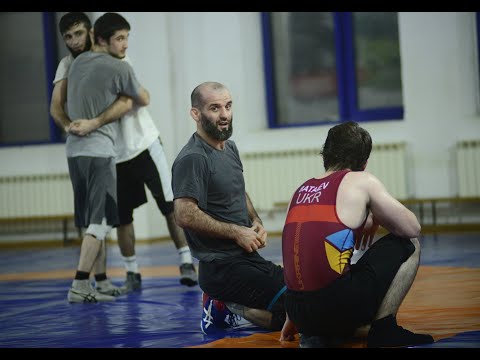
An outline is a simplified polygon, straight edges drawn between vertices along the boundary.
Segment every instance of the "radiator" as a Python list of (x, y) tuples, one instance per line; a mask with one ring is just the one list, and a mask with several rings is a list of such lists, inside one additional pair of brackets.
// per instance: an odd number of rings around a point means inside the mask
[(480, 140), (465, 140), (457, 142), (456, 150), (457, 160), (458, 191), (458, 195), (461, 197), (475, 197), (480, 196)]
[[(263, 152), (243, 153), (242, 158), (246, 187), (254, 205), (257, 210), (271, 210), (278, 203), (284, 203), (289, 201), (291, 196), (298, 186), (309, 178), (318, 176), (324, 172), (323, 160), (319, 153), (320, 149), (303, 149), (298, 150)], [(368, 163), (367, 170), (375, 175), (384, 183), (391, 194), (398, 199), (406, 199), (408, 194), (407, 187), (407, 159), (405, 142), (388, 144), (377, 144), (373, 146), (372, 152)]]
[[(246, 188), (257, 210), (271, 210), (276, 203), (288, 202), (295, 189), (308, 178), (317, 176), (323, 172), (323, 162), (318, 149), (302, 149), (298, 150), (246, 153), (241, 154), (244, 170)], [(72, 186), (68, 174), (57, 174), (22, 176), (0, 177), (0, 218), (9, 217), (19, 217), (70, 214), (74, 211)], [(407, 198), (406, 148), (404, 143), (378, 144), (374, 146), (366, 169), (374, 174), (384, 183), (391, 194), (398, 199), (403, 199)]]
[(0, 177), (0, 218), (37, 216), (48, 215), (53, 215), (72, 214), (74, 210), (72, 185), (68, 174), (49, 174), (45, 175), (14, 176), (4, 177)]

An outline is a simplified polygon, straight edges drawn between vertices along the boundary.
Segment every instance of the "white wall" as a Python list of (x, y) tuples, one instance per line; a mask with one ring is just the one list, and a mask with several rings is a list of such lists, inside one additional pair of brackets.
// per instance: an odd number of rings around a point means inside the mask
[[(234, 138), (241, 152), (291, 148), (321, 147), (330, 126), (268, 130), (266, 110), (260, 14), (244, 12), (149, 13), (125, 12), (123, 14), (131, 24), (129, 55), (140, 80), (150, 92), (152, 101), (149, 109), (160, 131), (170, 163), (195, 129), (194, 122), (189, 115), (191, 90), (202, 81), (212, 80), (222, 82), (231, 90), (234, 102)], [(411, 152), (412, 195), (419, 197), (454, 196), (456, 189), (454, 164), (452, 160), (456, 140), (480, 138), (480, 118), (478, 114), (478, 66), (477, 62), (474, 13), (407, 13), (399, 15), (405, 118), (400, 121), (372, 122), (362, 123), (376, 143), (406, 141)], [(9, 175), (67, 171), (63, 145), (37, 146), (4, 148), (0, 149), (0, 176)], [(139, 239), (168, 235), (168, 230), (151, 198), (149, 203), (135, 212), (136, 233)], [(92, 13), (94, 20), (102, 13)]]

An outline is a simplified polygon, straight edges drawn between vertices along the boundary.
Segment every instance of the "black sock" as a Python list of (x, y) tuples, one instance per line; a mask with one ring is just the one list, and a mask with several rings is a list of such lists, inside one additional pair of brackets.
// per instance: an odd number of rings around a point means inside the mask
[(107, 277), (106, 273), (102, 273), (100, 274), (95, 274), (95, 279), (98, 283), (98, 281), (103, 281), (107, 279)]
[(85, 280), (89, 279), (89, 275), (91, 275), (87, 272), (81, 271), (76, 270), (75, 280)]

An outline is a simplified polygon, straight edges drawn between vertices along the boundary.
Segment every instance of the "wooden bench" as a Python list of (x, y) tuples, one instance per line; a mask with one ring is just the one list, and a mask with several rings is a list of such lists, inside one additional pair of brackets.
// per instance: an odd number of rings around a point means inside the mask
[[(434, 227), (440, 225), (437, 221), (437, 205), (441, 203), (454, 204), (460, 205), (461, 204), (465, 204), (480, 203), (480, 197), (435, 197), (431, 198), (417, 198), (398, 200), (408, 207), (412, 206), (418, 206), (419, 212), (419, 221), (422, 226), (424, 222), (425, 207), (429, 205), (431, 210), (432, 218), (432, 224)], [(480, 206), (479, 208), (479, 217), (480, 215)]]
[[(69, 223), (74, 227), (74, 214), (61, 214), (59, 215), (55, 215), (14, 217), (8, 217), (0, 218), (0, 226), (3, 225), (22, 226), (22, 224), (29, 226), (33, 225), (34, 229), (30, 232), (40, 231), (43, 225), (53, 222), (53, 224), (57, 222), (61, 224), (61, 229), (63, 236), (63, 242), (65, 246), (69, 241)], [(77, 230), (78, 238), (81, 238), (81, 229), (76, 228)]]

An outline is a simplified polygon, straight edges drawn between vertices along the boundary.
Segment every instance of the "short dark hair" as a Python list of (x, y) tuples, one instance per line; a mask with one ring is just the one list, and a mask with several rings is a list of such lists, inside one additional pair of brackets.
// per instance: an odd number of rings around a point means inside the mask
[(117, 13), (107, 12), (101, 16), (95, 21), (94, 28), (94, 32), (95, 44), (99, 44), (98, 39), (101, 38), (109, 43), (110, 39), (116, 31), (123, 30), (130, 30), (131, 28), (129, 23), (124, 17)]
[(66, 32), (73, 26), (77, 24), (83, 23), (88, 32), (92, 27), (92, 25), (90, 20), (87, 15), (83, 12), (69, 12), (62, 16), (59, 23), (59, 30), (62, 35)]
[(326, 140), (320, 153), (323, 157), (324, 166), (325, 170), (335, 170), (350, 169), (354, 171), (362, 171), (370, 155), (372, 148), (372, 140), (369, 133), (355, 122), (351, 121), (347, 121), (333, 127), (329, 130)]

